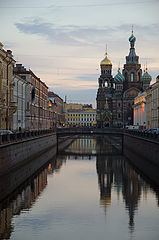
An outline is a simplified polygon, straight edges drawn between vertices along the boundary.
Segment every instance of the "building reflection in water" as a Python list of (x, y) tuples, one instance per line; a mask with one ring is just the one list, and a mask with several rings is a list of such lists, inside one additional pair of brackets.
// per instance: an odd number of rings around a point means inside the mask
[[(96, 153), (96, 168), (98, 177), (98, 181), (100, 192), (100, 203), (104, 210), (106, 215), (107, 210), (110, 206), (112, 201), (112, 197), (111, 195), (113, 190), (119, 197), (121, 195), (125, 204), (125, 208), (129, 216), (129, 226), (131, 233), (134, 230), (135, 214), (137, 212), (141, 195), (146, 196), (147, 192), (153, 191), (156, 195), (157, 202), (159, 203), (159, 191), (151, 188), (149, 184), (146, 183), (122, 155), (116, 155), (118, 149), (120, 149), (119, 144), (120, 140), (119, 138), (103, 137), (98, 137), (91, 139), (89, 137), (85, 137), (78, 139), (71, 145), (69, 147), (65, 153), (70, 153), (73, 159), (74, 153), (76, 158), (76, 159), (81, 158), (82, 152), (84, 156), (89, 155), (89, 160), (92, 152), (92, 154)], [(79, 157), (75, 154), (79, 153)], [(112, 152), (112, 155), (108, 154)]]
[(119, 202), (121, 196), (124, 203), (126, 211), (129, 216), (129, 225), (130, 231), (134, 231), (135, 219), (135, 215), (139, 207), (141, 196), (145, 198), (151, 192), (155, 193), (158, 206), (159, 206), (159, 194), (158, 190), (152, 187), (147, 183), (140, 176), (125, 159), (122, 155), (117, 155), (121, 149), (119, 145), (121, 140), (117, 138), (93, 136), (93, 138), (87, 137), (83, 137), (74, 141), (62, 154), (61, 156), (50, 161), (49, 164), (40, 171), (33, 177), (29, 179), (19, 190), (17, 189), (15, 193), (3, 202), (0, 206), (0, 239), (9, 239), (14, 230), (14, 226), (12, 223), (13, 216), (18, 215), (23, 211), (29, 211), (35, 202), (47, 185), (47, 174), (51, 175), (58, 173), (63, 164), (68, 158), (77, 159), (89, 159), (93, 156), (94, 160), (96, 154), (96, 167), (100, 196), (100, 204), (104, 209), (105, 215), (111, 206), (113, 198), (115, 193)]
[(9, 239), (11, 235), (11, 234), (14, 230), (14, 225), (13, 227), (12, 220), (13, 216), (20, 215), (22, 211), (29, 211), (33, 205), (45, 188), (47, 184), (47, 174), (53, 174), (53, 172), (58, 172), (61, 167), (63, 162), (66, 161), (66, 157), (64, 155), (63, 158), (55, 159), (51, 161), (48, 165), (34, 176), (29, 179), (24, 183), (22, 188), (18, 190), (17, 188), (15, 193), (14, 193), (6, 199), (1, 203), (0, 204), (0, 239)]
[(74, 157), (77, 153), (77, 155), (81, 155), (83, 156), (85, 155), (90, 156), (104, 154), (110, 154), (108, 155), (117, 154), (121, 154), (122, 150), (122, 140), (121, 136), (117, 137), (111, 137), (110, 135), (101, 137), (99, 136), (95, 136), (91, 135), (93, 136), (83, 136), (80, 138), (75, 140), (64, 152), (65, 154), (69, 155), (73, 154)]

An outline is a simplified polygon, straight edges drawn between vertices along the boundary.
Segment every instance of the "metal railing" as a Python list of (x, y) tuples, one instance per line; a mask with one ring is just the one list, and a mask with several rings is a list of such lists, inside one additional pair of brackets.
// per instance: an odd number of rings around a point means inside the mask
[(146, 139), (152, 140), (159, 141), (159, 134), (158, 133), (146, 132), (138, 130), (125, 130), (124, 132), (134, 136), (138, 136)]
[(39, 136), (48, 134), (57, 132), (55, 128), (52, 129), (38, 130), (31, 131), (27, 131), (21, 132), (10, 134), (0, 135), (0, 145), (4, 144), (18, 141), (30, 138), (33, 138)]

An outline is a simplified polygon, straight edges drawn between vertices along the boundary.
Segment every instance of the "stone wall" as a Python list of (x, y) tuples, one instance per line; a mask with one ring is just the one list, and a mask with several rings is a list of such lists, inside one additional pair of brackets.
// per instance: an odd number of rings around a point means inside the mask
[(130, 135), (125, 133), (124, 135), (123, 152), (124, 154), (132, 163), (135, 166), (148, 178), (154, 183), (158, 185), (159, 185), (159, 179), (158, 175), (159, 169), (159, 142), (154, 142), (156, 141), (146, 139), (136, 136)]
[(38, 171), (50, 161), (56, 158), (57, 151), (65, 148), (73, 141), (73, 137), (66, 136), (58, 139), (58, 145), (57, 142), (57, 138), (55, 133), (53, 134), (49, 134), (45, 136), (39, 136), (35, 138), (24, 140), (16, 143), (6, 144), (0, 147), (0, 201), (2, 200), (10, 194), (19, 186), (30, 177)]
[(13, 169), (19, 167), (29, 161), (33, 159), (37, 156), (44, 152), (48, 149), (54, 146), (56, 146), (57, 141), (56, 136), (56, 134), (52, 133), (53, 134), (49, 134), (32, 138), (26, 139), (16, 142), (10, 144), (6, 144), (2, 146), (0, 146), (0, 175), (2, 175), (5, 173), (10, 172), (12, 168)]

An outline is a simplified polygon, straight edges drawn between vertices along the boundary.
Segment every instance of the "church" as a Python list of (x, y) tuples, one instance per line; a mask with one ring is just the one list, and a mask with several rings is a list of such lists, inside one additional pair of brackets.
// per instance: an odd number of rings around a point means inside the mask
[(146, 68), (143, 75), (142, 74), (141, 64), (139, 62), (139, 56), (136, 55), (135, 49), (135, 45), (136, 39), (134, 35), (132, 29), (132, 33), (129, 39), (130, 45), (130, 49), (129, 54), (126, 58), (126, 63), (123, 68), (122, 73), (118, 67), (118, 72), (113, 78), (112, 73), (112, 62), (108, 58), (107, 52), (106, 50), (105, 58), (101, 61), (100, 66), (101, 70), (101, 74), (98, 80), (98, 84), (99, 84), (96, 98), (97, 104), (97, 128), (110, 127), (120, 127), (133, 124), (133, 103), (134, 99), (138, 94), (138, 93), (150, 87), (151, 76), (148, 73)]

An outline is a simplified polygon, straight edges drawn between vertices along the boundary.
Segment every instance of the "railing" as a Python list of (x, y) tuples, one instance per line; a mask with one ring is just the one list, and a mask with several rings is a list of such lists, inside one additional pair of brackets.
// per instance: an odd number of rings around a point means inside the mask
[(56, 129), (55, 128), (53, 129), (38, 130), (30, 131), (21, 132), (10, 134), (0, 135), (0, 145), (3, 144), (19, 141), (24, 139), (36, 137), (38, 136), (47, 134), (56, 132)]
[(79, 127), (76, 127), (72, 128), (58, 128), (57, 130), (57, 134), (60, 135), (71, 134), (69, 135), (74, 134), (121, 134), (123, 133), (123, 129), (117, 128), (99, 128), (87, 127), (83, 128)]
[(159, 141), (159, 134), (157, 133), (146, 132), (137, 130), (125, 130), (125, 133), (127, 133), (134, 136), (138, 136), (146, 139), (152, 140)]

